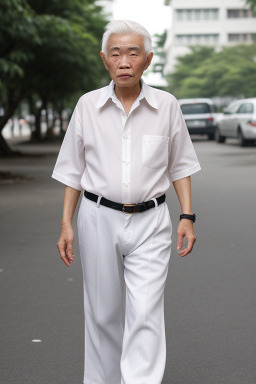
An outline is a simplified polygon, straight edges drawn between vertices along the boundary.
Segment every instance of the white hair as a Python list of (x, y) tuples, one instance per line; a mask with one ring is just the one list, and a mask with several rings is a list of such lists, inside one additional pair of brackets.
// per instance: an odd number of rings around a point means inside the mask
[(148, 31), (140, 24), (136, 22), (128, 20), (114, 20), (106, 25), (104, 35), (103, 33), (102, 42), (102, 52), (106, 55), (107, 51), (107, 47), (108, 41), (111, 35), (116, 34), (121, 34), (134, 33), (139, 35), (143, 37), (144, 39), (144, 46), (147, 56), (152, 52), (152, 40), (150, 35)]

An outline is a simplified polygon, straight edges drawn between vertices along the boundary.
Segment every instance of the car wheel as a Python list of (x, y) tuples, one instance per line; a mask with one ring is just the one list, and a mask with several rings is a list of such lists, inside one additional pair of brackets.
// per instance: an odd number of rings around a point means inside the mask
[(215, 135), (213, 134), (209, 134), (208, 136), (208, 140), (212, 140), (211, 141), (215, 139)]
[(218, 143), (224, 143), (226, 138), (226, 137), (220, 134), (220, 132), (219, 127), (216, 127), (215, 134), (215, 141)]
[(248, 143), (248, 141), (244, 138), (241, 128), (239, 128), (238, 132), (238, 136), (239, 146), (241, 147), (245, 147)]

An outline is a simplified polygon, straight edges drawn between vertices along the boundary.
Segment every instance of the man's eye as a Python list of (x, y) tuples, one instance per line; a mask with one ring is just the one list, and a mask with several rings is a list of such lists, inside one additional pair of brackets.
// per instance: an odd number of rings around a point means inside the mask
[(120, 55), (116, 54), (111, 55), (117, 57)]
[(137, 56), (137, 54), (136, 53), (132, 53), (131, 56)]

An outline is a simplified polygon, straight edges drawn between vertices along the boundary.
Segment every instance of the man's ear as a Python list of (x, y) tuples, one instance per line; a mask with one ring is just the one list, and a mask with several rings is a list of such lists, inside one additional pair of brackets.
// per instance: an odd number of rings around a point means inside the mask
[(146, 70), (149, 66), (151, 63), (154, 53), (153, 52), (149, 52), (151, 53), (147, 56), (145, 67), (144, 70)]
[(106, 69), (108, 70), (108, 67), (105, 54), (101, 51), (100, 54), (101, 57), (103, 62)]

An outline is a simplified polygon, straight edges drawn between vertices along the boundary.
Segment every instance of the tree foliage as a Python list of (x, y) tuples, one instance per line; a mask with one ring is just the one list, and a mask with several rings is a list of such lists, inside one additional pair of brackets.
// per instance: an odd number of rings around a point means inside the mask
[(256, 97), (256, 44), (251, 45), (240, 45), (224, 48), (219, 52), (215, 52), (213, 47), (192, 47), (190, 53), (178, 59), (178, 63), (175, 72), (168, 77), (169, 87), (169, 91), (179, 98), (194, 97), (234, 96)]
[[(0, 0), (0, 104), (4, 109), (5, 115), (0, 117), (0, 132), (23, 99), (36, 100), (40, 99), (45, 107), (50, 102), (55, 108), (60, 109), (74, 102), (78, 96), (100, 85), (104, 78), (105, 72), (99, 55), (101, 38), (106, 21), (102, 13), (102, 8), (96, 5), (94, 0)], [(3, 149), (3, 140), (0, 136), (0, 143)]]
[(167, 36), (167, 30), (163, 30), (165, 31), (161, 34), (155, 34), (154, 37), (155, 39), (154, 44), (154, 48), (155, 54), (158, 58), (158, 60), (156, 64), (155, 64), (153, 68), (153, 72), (160, 72), (163, 76), (163, 71), (165, 63), (166, 54), (164, 48), (165, 43)]
[(250, 7), (254, 15), (256, 14), (256, 0), (246, 0), (246, 5), (247, 3)]

